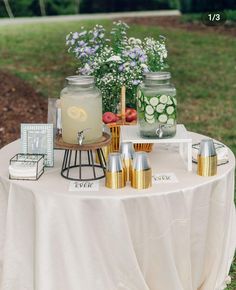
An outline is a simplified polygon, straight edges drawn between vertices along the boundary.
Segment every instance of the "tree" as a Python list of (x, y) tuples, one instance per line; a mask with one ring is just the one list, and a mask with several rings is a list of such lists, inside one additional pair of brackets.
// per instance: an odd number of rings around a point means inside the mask
[(5, 7), (6, 10), (9, 17), (10, 18), (14, 18), (14, 15), (13, 14), (8, 0), (3, 0)]
[(46, 16), (46, 12), (44, 0), (39, 0), (39, 4), (41, 13), (42, 16)]
[(80, 0), (74, 0), (75, 2), (75, 14), (79, 14), (80, 10)]

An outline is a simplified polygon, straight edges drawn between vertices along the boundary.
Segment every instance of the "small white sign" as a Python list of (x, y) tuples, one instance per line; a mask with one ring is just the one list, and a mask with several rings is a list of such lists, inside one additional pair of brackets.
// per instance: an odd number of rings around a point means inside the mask
[(177, 183), (179, 182), (175, 174), (173, 173), (157, 173), (159, 174), (154, 174), (152, 177), (153, 182), (154, 184), (169, 183)]
[(81, 192), (88, 191), (98, 191), (99, 189), (99, 181), (97, 180), (93, 181), (71, 181), (69, 187), (69, 191), (77, 191)]

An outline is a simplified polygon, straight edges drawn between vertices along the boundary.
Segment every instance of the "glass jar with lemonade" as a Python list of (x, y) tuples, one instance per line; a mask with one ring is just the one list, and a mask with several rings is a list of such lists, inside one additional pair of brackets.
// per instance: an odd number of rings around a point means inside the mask
[(62, 125), (62, 137), (64, 142), (72, 144), (78, 144), (78, 133), (83, 131), (84, 137), (83, 143), (92, 143), (98, 141), (102, 136), (102, 99), (100, 91), (95, 87), (94, 77), (90, 76), (71, 76), (66, 78), (67, 84), (65, 88), (61, 92), (60, 99), (61, 97)]

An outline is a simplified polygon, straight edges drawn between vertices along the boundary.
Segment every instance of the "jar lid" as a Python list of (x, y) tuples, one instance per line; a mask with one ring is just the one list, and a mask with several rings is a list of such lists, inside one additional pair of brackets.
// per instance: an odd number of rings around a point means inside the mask
[(75, 76), (70, 76), (65, 79), (68, 81), (68, 84), (75, 85), (84, 85), (93, 84), (94, 82), (94, 78), (93, 76), (81, 75), (73, 75)]
[(162, 72), (149, 72), (144, 74), (146, 75), (144, 75), (146, 79), (155, 80), (166, 80), (171, 78), (171, 76), (170, 72), (160, 71)]

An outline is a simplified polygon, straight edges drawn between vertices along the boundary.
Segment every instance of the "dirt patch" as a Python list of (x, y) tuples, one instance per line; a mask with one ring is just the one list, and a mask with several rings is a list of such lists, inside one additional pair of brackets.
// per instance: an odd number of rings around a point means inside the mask
[(227, 24), (219, 26), (215, 26), (213, 27), (207, 26), (200, 22), (193, 22), (191, 23), (182, 21), (180, 16), (171, 16), (167, 17), (148, 17), (126, 18), (122, 18), (122, 21), (126, 22), (128, 24), (135, 24), (149, 26), (157, 26), (174, 28), (181, 29), (189, 31), (195, 31), (205, 33), (217, 33), (225, 35), (228, 35), (236, 37), (236, 26)]
[(28, 84), (19, 78), (8, 73), (0, 71), (0, 138), (0, 148), (12, 141), (20, 137), (20, 123), (42, 123), (46, 122), (47, 118), (47, 101), (41, 95), (37, 94), (33, 88)]

